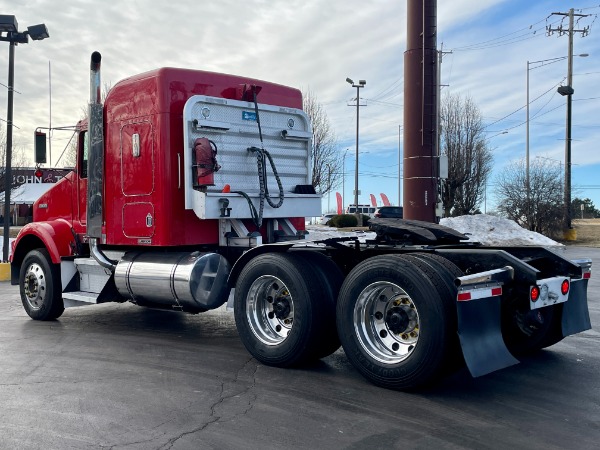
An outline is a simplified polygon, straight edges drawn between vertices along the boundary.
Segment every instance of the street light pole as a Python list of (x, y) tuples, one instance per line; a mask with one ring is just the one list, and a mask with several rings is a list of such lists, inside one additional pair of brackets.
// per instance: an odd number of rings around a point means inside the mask
[(327, 213), (331, 213), (330, 208), (331, 188), (331, 165), (329, 164), (327, 164), (328, 172), (328, 200)]
[(41, 40), (49, 37), (48, 31), (46, 25), (42, 24), (31, 26), (24, 32), (18, 32), (18, 24), (15, 15), (0, 15), (0, 41), (4, 41), (9, 42), (8, 94), (7, 119), (6, 155), (5, 170), (4, 212), (3, 241), (3, 254), (2, 261), (8, 262), (10, 225), (10, 196), (12, 184), (12, 150), (13, 116), (14, 76), (14, 60), (15, 46), (20, 43), (24, 44), (28, 43), (28, 36), (35, 40)]
[(367, 81), (363, 80), (359, 80), (358, 84), (355, 84), (353, 80), (349, 78), (345, 78), (347, 82), (357, 89), (356, 106), (356, 147), (355, 174), (355, 189), (354, 196), (355, 210), (355, 214), (357, 218), (357, 225), (362, 227), (362, 217), (359, 211), (358, 206), (358, 197), (359, 193), (358, 186), (358, 172), (359, 162), (358, 158), (359, 152), (359, 114), (360, 98), (359, 89), (364, 87)]
[(530, 229), (530, 216), (529, 212), (530, 210), (529, 206), (530, 196), (530, 167), (529, 144), (529, 129), (530, 109), (529, 86), (529, 68), (531, 62), (527, 61), (527, 82), (526, 109), (526, 199), (527, 221), (528, 229)]
[(7, 121), (6, 148), (6, 160), (4, 178), (5, 183), (4, 202), (3, 246), (3, 254), (2, 261), (8, 262), (10, 226), (10, 196), (12, 184), (12, 146), (13, 124), (13, 105), (14, 83), (14, 56), (16, 43), (10, 40), (9, 48), (8, 92)]
[(350, 149), (346, 149), (343, 156), (343, 160), (342, 187), (342, 213), (344, 213), (344, 208), (346, 199), (345, 194), (345, 159), (349, 150)]

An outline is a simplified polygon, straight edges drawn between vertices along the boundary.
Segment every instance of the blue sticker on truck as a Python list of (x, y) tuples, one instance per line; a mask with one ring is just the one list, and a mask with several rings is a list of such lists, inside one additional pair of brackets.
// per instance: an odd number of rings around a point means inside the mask
[(256, 121), (257, 117), (256, 118), (256, 113), (251, 111), (242, 111), (242, 119), (245, 120), (252, 121)]

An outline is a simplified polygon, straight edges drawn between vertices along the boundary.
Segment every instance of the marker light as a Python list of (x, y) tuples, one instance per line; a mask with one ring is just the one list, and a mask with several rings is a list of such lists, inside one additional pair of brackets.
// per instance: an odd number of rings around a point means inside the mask
[(565, 295), (569, 292), (570, 284), (568, 279), (565, 279), (561, 284), (561, 292), (564, 296)]
[(537, 286), (533, 286), (530, 291), (530, 300), (534, 302), (538, 300), (540, 296), (540, 288)]

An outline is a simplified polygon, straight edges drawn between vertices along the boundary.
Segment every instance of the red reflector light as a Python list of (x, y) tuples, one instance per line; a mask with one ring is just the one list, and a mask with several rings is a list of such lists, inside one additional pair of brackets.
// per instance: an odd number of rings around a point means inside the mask
[(471, 296), (470, 292), (460, 292), (462, 293), (458, 293), (457, 300), (460, 301), (466, 301), (471, 300)]
[(35, 172), (35, 177), (40, 178), (42, 177), (43, 173), (41, 169), (37, 169)]
[(540, 288), (536, 286), (535, 286), (531, 288), (530, 293), (530, 300), (534, 302), (538, 300), (540, 296)]
[(583, 275), (583, 279), (590, 279), (591, 277), (591, 272), (584, 272)]
[(495, 287), (497, 288), (492, 288), (492, 296), (501, 296), (502, 294), (502, 288), (500, 287)]
[(561, 292), (564, 296), (565, 295), (569, 292), (570, 285), (569, 280), (565, 279), (561, 284)]

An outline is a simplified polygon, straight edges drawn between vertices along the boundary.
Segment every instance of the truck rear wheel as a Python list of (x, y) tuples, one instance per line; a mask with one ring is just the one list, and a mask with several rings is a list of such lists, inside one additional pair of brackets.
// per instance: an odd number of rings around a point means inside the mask
[(337, 297), (344, 279), (343, 271), (329, 258), (323, 254), (315, 251), (299, 251), (293, 253), (304, 259), (315, 271), (318, 278), (318, 284), (322, 287), (319, 290), (319, 298), (312, 300), (321, 302), (322, 317), (321, 324), (322, 328), (321, 333), (321, 344), (317, 347), (315, 356), (320, 359), (330, 355), (336, 351), (341, 345), (337, 332), (335, 315), (336, 309)]
[(437, 289), (445, 309), (444, 318), (445, 316), (449, 333), (447, 337), (448, 349), (444, 363), (444, 369), (449, 373), (459, 369), (464, 366), (464, 360), (457, 331), (458, 329), (458, 321), (456, 305), (456, 299), (458, 290), (454, 282), (455, 277), (462, 276), (462, 271), (450, 261), (440, 256), (427, 253), (413, 253), (401, 256), (407, 258), (426, 274), (428, 278), (432, 280)]
[(518, 303), (516, 299), (512, 302), (508, 304), (513, 308), (507, 307), (504, 313), (502, 328), (502, 333), (507, 347), (512, 354), (518, 357), (534, 353), (542, 349), (555, 344), (563, 339), (561, 330), (562, 304), (548, 306), (534, 310), (530, 310), (527, 305), (520, 308), (513, 306)]
[(46, 249), (37, 249), (29, 252), (24, 259), (20, 271), (19, 283), (22, 303), (26, 312), (32, 319), (39, 320), (53, 320), (59, 317), (64, 311), (64, 305), (62, 300), (61, 291), (60, 269), (58, 265), (53, 264)]
[(234, 300), (236, 325), (241, 339), (248, 351), (258, 360), (265, 364), (282, 367), (299, 365), (308, 361), (318, 359), (320, 353), (319, 348), (323, 343), (323, 332), (327, 316), (327, 304), (314, 300), (319, 298), (321, 286), (314, 281), (319, 279), (316, 272), (299, 256), (285, 253), (261, 254), (250, 261), (241, 272), (237, 280)]
[(337, 314), (338, 333), (347, 356), (360, 373), (375, 384), (391, 389), (411, 389), (428, 383), (442, 373), (449, 348), (449, 337), (453, 331), (446, 316), (448, 299), (441, 298), (442, 286), (436, 286), (427, 274), (406, 258), (390, 255), (373, 257), (361, 263), (352, 270), (344, 282), (338, 299)]

